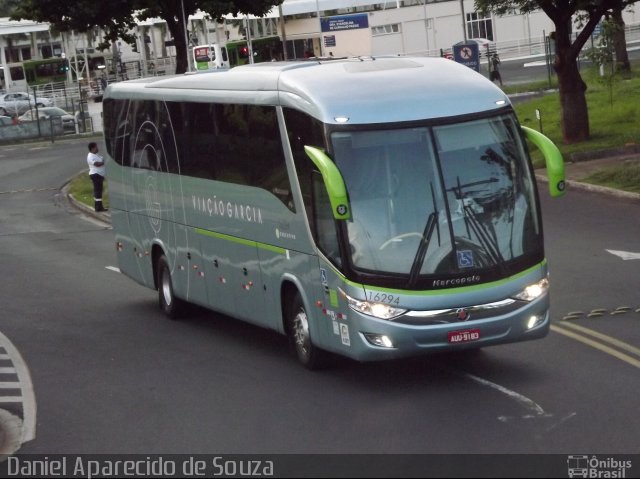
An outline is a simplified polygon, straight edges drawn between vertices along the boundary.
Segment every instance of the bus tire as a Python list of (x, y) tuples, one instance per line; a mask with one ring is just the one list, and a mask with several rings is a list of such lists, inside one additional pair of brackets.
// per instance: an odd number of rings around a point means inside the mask
[(287, 330), (290, 343), (299, 361), (308, 369), (313, 370), (321, 368), (327, 364), (328, 353), (314, 345), (310, 332), (308, 315), (300, 294), (297, 291), (289, 308), (289, 312), (287, 316)]
[(175, 296), (171, 278), (171, 271), (166, 256), (162, 255), (158, 259), (156, 271), (157, 271), (158, 297), (161, 310), (171, 319), (179, 319), (184, 309), (185, 303)]

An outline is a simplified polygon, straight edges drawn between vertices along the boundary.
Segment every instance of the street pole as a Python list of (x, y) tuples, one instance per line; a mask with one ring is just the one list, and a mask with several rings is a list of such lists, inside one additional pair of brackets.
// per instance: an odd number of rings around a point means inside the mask
[(281, 3), (278, 8), (279, 8), (279, 17), (282, 34), (283, 56), (283, 61), (287, 61), (288, 57), (287, 48), (286, 31), (284, 17)]
[(323, 45), (322, 26), (319, 7), (319, 0), (316, 0), (316, 10), (318, 19), (319, 29), (319, 35), (320, 57), (324, 57), (323, 49)]
[(253, 64), (254, 62), (253, 54), (252, 41), (251, 30), (248, 16), (245, 15), (245, 28), (247, 40), (248, 52), (249, 60), (249, 64)]
[(82, 122), (82, 133), (86, 132), (86, 125), (84, 119), (84, 112), (83, 107), (82, 92), (81, 85), (82, 77), (78, 78), (79, 101), (79, 117)]
[(184, 8), (184, 2), (185, 1), (181, 0), (181, 4), (183, 20), (184, 33), (185, 47), (185, 53), (187, 57), (188, 67), (188, 71), (191, 72), (191, 59), (189, 53), (189, 44), (187, 30), (187, 21)]
[(467, 42), (466, 21), (465, 15), (464, 4), (463, 5), (464, 0), (460, 0), (461, 14), (463, 34), (463, 38), (465, 43)]
[(426, 54), (429, 55), (429, 49), (430, 49), (429, 45), (429, 41), (428, 22), (427, 13), (426, 0), (423, 0), (424, 20), (425, 28), (426, 48)]

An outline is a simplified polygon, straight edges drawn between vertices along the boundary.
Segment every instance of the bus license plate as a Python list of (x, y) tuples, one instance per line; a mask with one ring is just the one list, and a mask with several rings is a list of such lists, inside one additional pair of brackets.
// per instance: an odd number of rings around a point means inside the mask
[(465, 343), (475, 341), (480, 339), (480, 329), (472, 329), (470, 330), (465, 330), (449, 332), (448, 335), (448, 342), (454, 344), (461, 343)]

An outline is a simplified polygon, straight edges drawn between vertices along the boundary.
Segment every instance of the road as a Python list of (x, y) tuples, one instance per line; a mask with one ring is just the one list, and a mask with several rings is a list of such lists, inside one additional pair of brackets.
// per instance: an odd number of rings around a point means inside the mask
[[(543, 81), (548, 79), (549, 72), (543, 55), (536, 57), (510, 58), (503, 59), (500, 66), (500, 70), (503, 82), (505, 86), (517, 84), (525, 84), (537, 81)], [(640, 56), (640, 48), (634, 47), (628, 50), (630, 60), (637, 60)], [(582, 72), (591, 67), (588, 61), (581, 61), (580, 66)], [(487, 65), (484, 62), (481, 66), (481, 73), (488, 77)], [(553, 70), (553, 65), (551, 65), (551, 72), (552, 78), (556, 76)]]
[[(640, 252), (640, 204), (572, 190), (565, 198), (551, 200), (541, 187), (547, 253), (551, 270), (553, 331), (543, 340), (490, 348), (469, 356), (443, 355), (368, 365), (340, 359), (331, 369), (315, 373), (303, 369), (289, 353), (285, 337), (199, 309), (187, 321), (169, 321), (160, 314), (155, 293), (136, 284), (109, 268), (116, 265), (113, 232), (105, 225), (88, 220), (60, 199), (59, 186), (84, 167), (87, 140), (69, 140), (52, 145), (3, 147), (0, 158), (0, 263), (4, 266), (0, 294), (0, 332), (11, 342), (29, 369), (38, 408), (33, 439), (22, 445), (21, 452), (39, 454), (72, 453), (431, 453), (520, 453), (589, 454), (638, 453), (640, 422), (637, 393), (640, 388), (639, 272), (640, 260), (625, 260), (605, 250)], [(1, 401), (0, 406), (20, 417), (37, 411)], [(586, 317), (598, 308), (606, 311), (601, 317)], [(609, 314), (626, 305), (629, 312)], [(569, 312), (579, 319), (561, 321)]]

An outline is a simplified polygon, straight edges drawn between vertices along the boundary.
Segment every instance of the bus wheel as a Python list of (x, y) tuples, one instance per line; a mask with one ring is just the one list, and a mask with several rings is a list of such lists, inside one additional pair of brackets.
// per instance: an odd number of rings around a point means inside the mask
[(299, 293), (296, 293), (289, 310), (289, 314), (287, 320), (288, 331), (290, 342), (293, 347), (300, 362), (307, 368), (311, 370), (318, 369), (326, 364), (327, 353), (314, 345), (310, 334), (309, 319), (306, 310)]
[(157, 267), (157, 277), (159, 304), (163, 312), (171, 319), (178, 319), (184, 307), (184, 302), (178, 298), (175, 297), (171, 279), (170, 268), (166, 256), (162, 255), (158, 260)]

